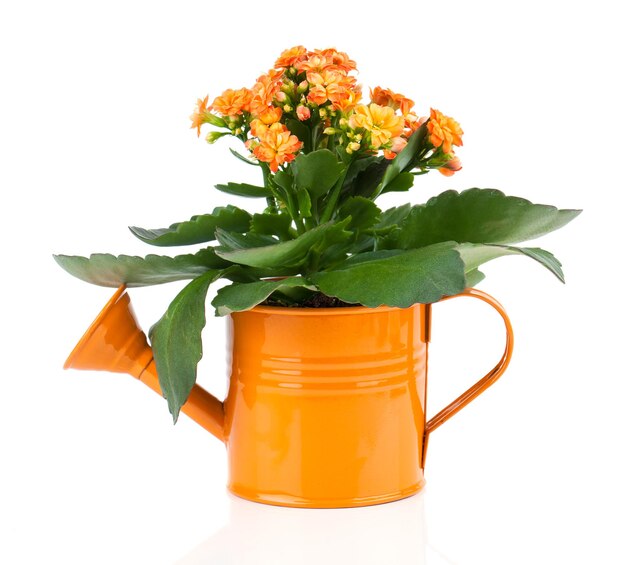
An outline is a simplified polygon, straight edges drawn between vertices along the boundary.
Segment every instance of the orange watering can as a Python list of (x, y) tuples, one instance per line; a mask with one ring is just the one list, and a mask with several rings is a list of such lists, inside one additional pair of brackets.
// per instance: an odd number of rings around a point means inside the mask
[[(431, 313), (430, 304), (418, 304), (404, 309), (387, 307), (287, 308), (260, 306), (230, 315), (231, 372), (229, 390), (224, 403), (196, 384), (181, 410), (226, 445), (229, 464), (228, 489), (236, 495), (253, 501), (283, 506), (329, 508), (362, 506), (392, 501), (412, 495), (423, 487), (426, 449), (430, 433), (493, 384), (507, 368), (513, 350), (513, 333), (507, 314), (496, 300), (480, 290), (468, 289), (457, 296), (475, 297), (493, 306), (503, 318), (506, 330), (506, 348), (498, 364), (482, 379), (427, 422), (426, 417), (427, 363)], [(120, 287), (75, 347), (65, 364), (65, 368), (129, 373), (161, 395), (152, 351), (134, 316), (128, 294)]]

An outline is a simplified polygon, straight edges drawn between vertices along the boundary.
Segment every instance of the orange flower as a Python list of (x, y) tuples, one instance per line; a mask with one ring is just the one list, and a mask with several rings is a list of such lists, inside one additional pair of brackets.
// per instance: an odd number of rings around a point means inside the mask
[(192, 123), (191, 128), (197, 128), (198, 138), (200, 135), (200, 129), (202, 124), (207, 123), (206, 116), (209, 112), (207, 108), (208, 100), (208, 95), (203, 99), (198, 99), (195, 111), (190, 117)]
[(303, 143), (294, 135), (282, 124), (275, 123), (268, 127), (254, 127), (255, 131), (259, 138), (259, 143), (250, 145), (254, 155), (260, 161), (269, 163), (271, 172), (276, 172), (279, 166), (284, 163), (288, 163), (295, 159), (295, 153), (301, 149)]
[(356, 80), (352, 77), (346, 75), (345, 72), (336, 70), (327, 70), (321, 73), (311, 72), (307, 74), (310, 87), (309, 93), (307, 97), (309, 101), (320, 106), (329, 100), (332, 104), (333, 109), (352, 109), (360, 99), (360, 86), (356, 85)]
[(281, 78), (283, 74), (283, 70), (270, 70), (268, 73), (260, 76), (252, 89), (252, 98), (250, 104), (250, 111), (253, 115), (257, 116), (264, 112), (272, 103), (275, 96), (280, 92), (280, 88), (282, 84)]
[(242, 114), (245, 111), (249, 111), (249, 107), (252, 97), (252, 92), (247, 88), (242, 88), (238, 90), (228, 89), (215, 99), (212, 106), (214, 110), (223, 116), (233, 116)]
[(361, 93), (361, 89), (360, 85), (358, 85), (349, 89), (345, 89), (341, 96), (334, 100), (332, 107), (334, 109), (346, 113), (354, 108), (360, 101), (362, 96)]
[(378, 86), (372, 91), (370, 88), (370, 97), (372, 102), (384, 106), (388, 106), (396, 110), (400, 109), (403, 115), (407, 115), (414, 105), (414, 102), (410, 99), (400, 94), (394, 92), (389, 89), (384, 89)]
[(412, 113), (410, 113), (403, 116), (405, 121), (405, 136), (409, 137), (423, 124), (427, 121), (427, 117), (418, 118), (418, 116)]
[(282, 109), (279, 107), (271, 106), (258, 115), (258, 119), (260, 119), (265, 125), (270, 125), (280, 120), (282, 116)]
[(452, 152), (452, 145), (462, 146), (462, 138), (463, 132), (459, 124), (452, 118), (444, 115), (440, 112), (431, 108), (430, 117), (427, 127), (430, 135), (429, 140), (435, 148), (442, 146), (444, 153), (448, 154)]
[(461, 170), (462, 166), (461, 162), (458, 157), (454, 156), (450, 160), (446, 162), (443, 166), (438, 169), (439, 172), (445, 176), (451, 176), (457, 171)]
[(283, 51), (280, 56), (275, 63), (275, 67), (285, 69), (295, 65), (307, 52), (306, 48), (302, 46), (296, 46), (289, 49)]
[(331, 69), (333, 66), (333, 61), (317, 53), (313, 52), (306, 55), (306, 57), (296, 63), (296, 68), (300, 71), (306, 71), (308, 80), (308, 73), (311, 72), (322, 73), (323, 71)]
[(341, 70), (348, 72), (352, 70), (356, 70), (356, 62), (350, 59), (346, 53), (340, 52), (333, 48), (321, 50), (315, 50), (315, 52), (325, 58), (326, 60), (330, 60), (334, 69)]
[(370, 132), (371, 138), (371, 148), (378, 149), (382, 146), (388, 144), (392, 138), (400, 136), (404, 128), (404, 120), (402, 116), (397, 116), (392, 108), (381, 106), (372, 102), (369, 106), (361, 105), (357, 105), (349, 119), (348, 123), (351, 129), (355, 129), (362, 128)]

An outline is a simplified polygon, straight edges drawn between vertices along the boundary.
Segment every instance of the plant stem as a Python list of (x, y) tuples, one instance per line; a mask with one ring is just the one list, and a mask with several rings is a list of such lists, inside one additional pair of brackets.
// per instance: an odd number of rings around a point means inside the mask
[[(263, 176), (263, 182), (265, 187), (269, 188), (273, 195), (275, 193), (272, 186), (270, 171), (266, 163), (261, 163), (260, 162)], [(267, 197), (266, 200), (268, 207), (271, 212), (277, 212), (277, 206), (276, 197), (275, 196), (271, 197)]]

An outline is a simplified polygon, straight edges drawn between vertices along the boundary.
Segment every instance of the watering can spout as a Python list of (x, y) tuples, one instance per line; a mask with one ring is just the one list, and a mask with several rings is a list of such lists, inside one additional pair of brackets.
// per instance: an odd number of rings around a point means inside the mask
[[(97, 370), (130, 374), (162, 396), (152, 351), (143, 332), (138, 325), (125, 287), (121, 285), (82, 337), (64, 364), (64, 369)], [(224, 404), (198, 385), (194, 385), (187, 401), (182, 408), (182, 412), (219, 439), (224, 442)]]

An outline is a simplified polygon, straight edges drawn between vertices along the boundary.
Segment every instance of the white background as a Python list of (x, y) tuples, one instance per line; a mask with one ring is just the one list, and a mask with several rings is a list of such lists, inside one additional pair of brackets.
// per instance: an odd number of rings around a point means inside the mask
[[(396, 2), (350, 5), (333, 2), (80, 2), (6, 1), (0, 9), (0, 169), (2, 240), (0, 467), (0, 562), (8, 564), (179, 564), (372, 563), (483, 564), (626, 563), (625, 530), (624, 398), (625, 394), (623, 267), (624, 139), (623, 31), (615, 2)], [(455, 117), (464, 127), (463, 170), (450, 180), (436, 173), (420, 178), (411, 193), (390, 197), (380, 205), (423, 201), (447, 188), (494, 187), (532, 201), (585, 210), (570, 226), (537, 242), (562, 259), (568, 283), (564, 286), (533, 262), (516, 256), (488, 264), (482, 288), (500, 299), (516, 328), (516, 351), (508, 373), (489, 391), (432, 435), (424, 493), (401, 502), (357, 510), (313, 511), (274, 508), (241, 501), (226, 494), (224, 446), (184, 417), (173, 427), (164, 401), (128, 376), (61, 371), (64, 358), (113, 291), (74, 280), (55, 265), (50, 255), (101, 252), (144, 254), (155, 251), (132, 237), (126, 226), (162, 227), (232, 201), (211, 187), (225, 181), (257, 181), (254, 170), (231, 158), (224, 143), (209, 146), (188, 127), (196, 98), (253, 83), (285, 48), (301, 43), (310, 48), (338, 47), (357, 61), (364, 87), (385, 86), (413, 98), (422, 115), (432, 106)], [(486, 305), (461, 299), (436, 306), (431, 357), (431, 412), (468, 387), (497, 361), (503, 344), (501, 321)], [(225, 385), (224, 320), (208, 318), (200, 381), (221, 396)], [(130, 291), (144, 329), (155, 322), (182, 284)]]

